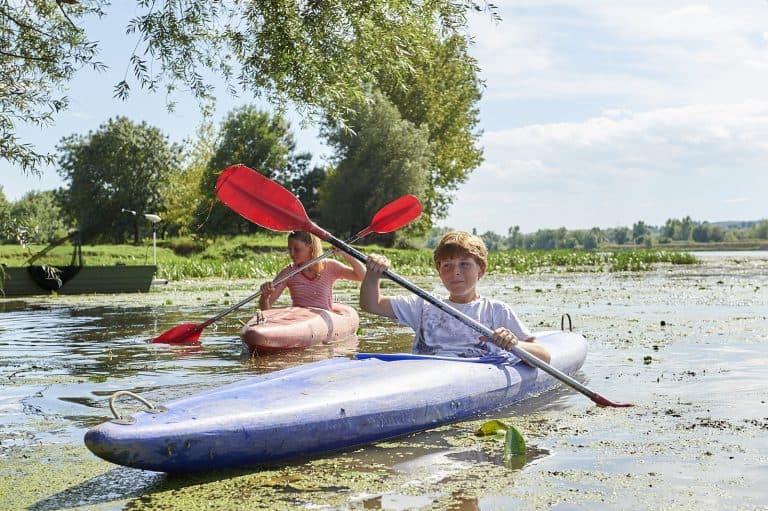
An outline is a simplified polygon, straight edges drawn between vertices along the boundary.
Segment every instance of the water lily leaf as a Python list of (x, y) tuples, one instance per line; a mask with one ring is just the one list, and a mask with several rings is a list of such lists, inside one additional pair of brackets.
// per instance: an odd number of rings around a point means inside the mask
[(509, 426), (506, 431), (504, 453), (505, 458), (513, 456), (518, 456), (526, 454), (526, 446), (525, 441), (521, 433), (513, 426)]
[(507, 432), (510, 426), (498, 420), (494, 419), (484, 423), (475, 433), (478, 436), (489, 436), (494, 435), (501, 432)]

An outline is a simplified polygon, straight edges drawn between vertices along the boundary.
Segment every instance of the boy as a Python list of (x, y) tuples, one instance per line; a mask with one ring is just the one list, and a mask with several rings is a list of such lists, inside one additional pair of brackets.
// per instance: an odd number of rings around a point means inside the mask
[[(414, 329), (415, 335), (413, 352), (417, 353), (465, 357), (475, 357), (510, 349), (516, 345), (546, 362), (550, 363), (550, 355), (545, 347), (535, 342), (534, 338), (520, 321), (510, 306), (502, 302), (478, 296), (476, 287), (478, 280), (485, 274), (487, 263), (487, 248), (479, 237), (463, 231), (452, 231), (443, 236), (434, 251), (433, 258), (441, 280), (449, 294), (446, 303), (470, 317), (494, 330), (492, 345), (485, 336), (479, 336), (477, 331), (416, 295), (407, 295), (392, 297), (381, 296), (379, 282), (383, 273), (389, 266), (389, 260), (384, 256), (372, 254), (368, 257), (366, 274), (360, 289), (360, 306), (366, 311), (393, 319)], [(518, 344), (518, 338), (524, 341)]]

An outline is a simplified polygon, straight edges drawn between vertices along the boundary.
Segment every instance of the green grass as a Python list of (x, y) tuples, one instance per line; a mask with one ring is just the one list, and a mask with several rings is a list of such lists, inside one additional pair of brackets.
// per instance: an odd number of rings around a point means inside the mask
[[(189, 278), (246, 278), (269, 279), (288, 263), (285, 234), (260, 234), (200, 241), (189, 238), (178, 238), (157, 241), (158, 277), (173, 280)], [(488, 273), (505, 274), (560, 271), (645, 271), (660, 263), (681, 264), (695, 264), (699, 261), (689, 253), (669, 250), (642, 249), (602, 252), (593, 252), (577, 250), (531, 251), (516, 250), (489, 253)], [(125, 245), (104, 245), (86, 246), (82, 249), (84, 264), (91, 266), (112, 265), (116, 264), (139, 265), (154, 263), (151, 240), (141, 246)], [(432, 262), (432, 251), (428, 249), (392, 249), (375, 246), (360, 246), (364, 253), (378, 252), (391, 258), (393, 268), (399, 275), (436, 275)], [(42, 246), (21, 247), (16, 245), (0, 245), (0, 262), (10, 266), (22, 266), (30, 255), (42, 250)], [(73, 250), (71, 246), (60, 246), (41, 257), (36, 263), (56, 266), (69, 264)]]

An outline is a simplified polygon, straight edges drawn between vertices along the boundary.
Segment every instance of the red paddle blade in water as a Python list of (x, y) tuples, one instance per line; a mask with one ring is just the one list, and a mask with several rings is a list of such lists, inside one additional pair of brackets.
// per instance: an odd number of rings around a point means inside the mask
[(177, 343), (181, 344), (194, 343), (198, 342), (203, 328), (202, 325), (194, 323), (183, 323), (165, 332), (156, 338), (152, 340), (152, 343)]
[(597, 393), (593, 393), (590, 397), (598, 406), (607, 407), (631, 407), (635, 405), (628, 403), (619, 403), (612, 401)]
[(219, 176), (216, 186), (216, 193), (220, 200), (234, 211), (248, 220), (268, 229), (278, 231), (284, 231), (300, 230), (314, 232), (315, 225), (310, 221), (302, 204), (293, 194), (277, 183), (244, 165), (238, 164), (226, 168)]

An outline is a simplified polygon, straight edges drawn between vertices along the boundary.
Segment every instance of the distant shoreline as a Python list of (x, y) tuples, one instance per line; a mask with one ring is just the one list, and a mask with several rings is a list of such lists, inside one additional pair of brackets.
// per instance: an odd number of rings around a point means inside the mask
[(609, 245), (601, 246), (599, 250), (632, 250), (645, 248), (694, 252), (705, 251), (759, 251), (768, 250), (768, 241), (758, 240), (746, 240), (735, 242), (709, 242), (703, 243), (685, 242), (658, 243), (648, 247), (627, 244), (621, 245)]

